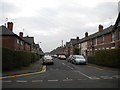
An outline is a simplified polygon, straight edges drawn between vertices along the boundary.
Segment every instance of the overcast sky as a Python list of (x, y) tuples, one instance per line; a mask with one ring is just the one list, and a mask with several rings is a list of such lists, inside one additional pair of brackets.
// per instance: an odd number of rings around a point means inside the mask
[(100, 24), (104, 26), (104, 28), (106, 28), (115, 23), (118, 13), (118, 1), (120, 0), (0, 0), (0, 13), (1, 11), (0, 15), (0, 25), (2, 25), (6, 22), (6, 18), (8, 18), (7, 22), (8, 21), (12, 21), (14, 24), (14, 28), (13, 32), (16, 34), (19, 34), (19, 32), (24, 32), (24, 36), (28, 35), (30, 36), (34, 36), (35, 40), (35, 44), (41, 42), (40, 46), (44, 52), (50, 51), (54, 49), (62, 44), (62, 39), (64, 42), (64, 44), (69, 41), (70, 41), (71, 38), (76, 38), (78, 35), (80, 39), (84, 37), (84, 33), (88, 31), (89, 35), (98, 31), (98, 25)]

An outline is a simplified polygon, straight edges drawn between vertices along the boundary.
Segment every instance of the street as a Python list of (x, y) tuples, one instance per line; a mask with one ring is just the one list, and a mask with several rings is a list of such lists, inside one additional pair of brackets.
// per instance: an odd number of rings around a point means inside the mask
[(42, 70), (41, 72), (27, 73), (26, 75), (24, 74), (13, 76), (7, 76), (1, 80), (3, 89), (4, 88), (118, 88), (118, 79), (120, 79), (120, 75), (117, 70), (108, 69), (96, 67), (89, 64), (85, 65), (75, 65), (70, 63), (65, 60), (61, 60), (56, 58), (54, 58), (54, 65), (44, 65)]

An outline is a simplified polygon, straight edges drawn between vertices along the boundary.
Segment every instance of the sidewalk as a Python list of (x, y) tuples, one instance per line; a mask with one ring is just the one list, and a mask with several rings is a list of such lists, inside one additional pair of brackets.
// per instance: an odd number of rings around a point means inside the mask
[(2, 75), (3, 76), (15, 75), (29, 73), (41, 71), (42, 65), (42, 59), (40, 59), (40, 60), (34, 63), (27, 67), (23, 67), (21, 68), (8, 71), (3, 72)]

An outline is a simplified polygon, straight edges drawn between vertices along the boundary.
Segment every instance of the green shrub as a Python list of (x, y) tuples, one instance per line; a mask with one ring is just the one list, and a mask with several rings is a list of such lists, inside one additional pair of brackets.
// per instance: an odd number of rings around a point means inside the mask
[(2, 57), (2, 69), (5, 70), (10, 70), (16, 68), (22, 67), (23, 66), (27, 66), (36, 61), (39, 60), (39, 54), (29, 52), (23, 51), (14, 51), (6, 48), (2, 48), (2, 54), (3, 52)]
[(120, 49), (112, 49), (108, 50), (100, 50), (96, 51), (96, 52), (95, 56), (88, 56), (88, 61), (89, 63), (93, 63), (99, 65), (111, 67), (116, 67), (120, 68)]
[(3, 49), (2, 50), (2, 68), (6, 70), (9, 70), (14, 68), (13, 57), (14, 53), (13, 55), (13, 51), (5, 48)]

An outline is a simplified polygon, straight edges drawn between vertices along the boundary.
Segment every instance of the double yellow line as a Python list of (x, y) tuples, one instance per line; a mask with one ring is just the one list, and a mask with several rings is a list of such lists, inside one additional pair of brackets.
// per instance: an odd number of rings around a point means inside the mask
[(46, 72), (46, 65), (43, 65), (42, 68), (43, 69), (39, 72), (29, 73), (17, 75), (10, 76), (0, 77), (0, 79), (10, 78), (14, 77), (18, 77), (30, 75), (42, 73)]

